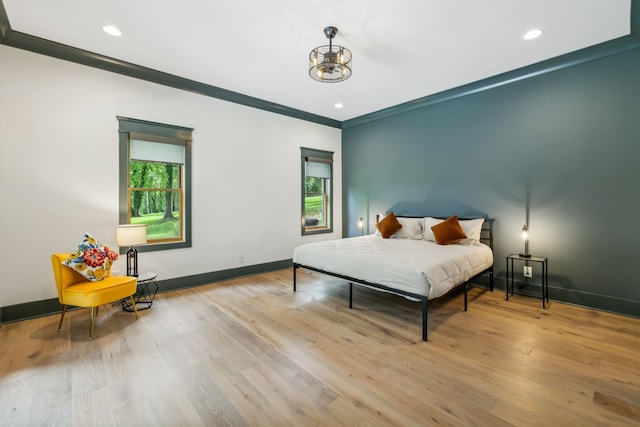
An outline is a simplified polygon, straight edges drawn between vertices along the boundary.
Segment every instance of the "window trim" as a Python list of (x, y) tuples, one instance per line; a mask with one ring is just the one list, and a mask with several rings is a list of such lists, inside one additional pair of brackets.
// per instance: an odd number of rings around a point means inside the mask
[[(180, 242), (161, 242), (144, 245), (137, 247), (138, 252), (147, 252), (192, 247), (192, 228), (191, 217), (192, 196), (191, 185), (192, 181), (191, 172), (191, 153), (193, 128), (184, 127), (153, 122), (125, 117), (117, 116), (119, 123), (119, 224), (126, 224), (128, 220), (128, 211), (129, 207), (128, 192), (129, 179), (128, 175), (129, 169), (129, 139), (146, 140), (152, 142), (172, 143), (184, 146), (185, 150), (184, 173), (184, 186), (183, 190), (184, 198), (184, 240)], [(128, 248), (120, 248), (122, 254)]]
[[(300, 147), (301, 153), (301, 235), (310, 235), (326, 233), (333, 233), (333, 228), (334, 217), (333, 210), (333, 156), (333, 152), (309, 148), (304, 147)], [(327, 218), (328, 226), (315, 228), (307, 227), (305, 223), (305, 198), (306, 192), (305, 187), (306, 171), (305, 162), (310, 158), (317, 162), (325, 162), (330, 164), (329, 193), (329, 208), (327, 214)]]

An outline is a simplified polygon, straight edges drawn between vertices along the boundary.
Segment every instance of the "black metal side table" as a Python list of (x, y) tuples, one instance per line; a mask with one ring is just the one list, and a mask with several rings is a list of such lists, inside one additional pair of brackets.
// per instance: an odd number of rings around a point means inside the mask
[(509, 288), (511, 288), (511, 295), (514, 295), (514, 261), (523, 261), (525, 266), (530, 262), (535, 263), (540, 263), (542, 268), (542, 281), (541, 285), (542, 289), (542, 305), (544, 310), (549, 301), (548, 278), (548, 260), (546, 257), (532, 256), (524, 256), (517, 254), (511, 254), (506, 257), (506, 274), (507, 278), (506, 291), (506, 299), (508, 302), (509, 296)]
[[(157, 274), (152, 272), (148, 272), (139, 274), (137, 280), (137, 289), (133, 297), (135, 301), (137, 310), (142, 310), (150, 308), (157, 292), (159, 287), (156, 281)], [(130, 299), (123, 299), (121, 301), (124, 311), (134, 312)]]

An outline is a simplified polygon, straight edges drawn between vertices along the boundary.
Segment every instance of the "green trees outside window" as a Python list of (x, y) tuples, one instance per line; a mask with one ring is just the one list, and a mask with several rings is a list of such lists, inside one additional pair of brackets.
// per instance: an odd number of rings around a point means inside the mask
[(147, 239), (155, 241), (161, 240), (165, 241), (180, 238), (182, 221), (181, 212), (181, 191), (180, 187), (181, 165), (131, 160), (129, 170), (130, 218), (130, 224), (147, 224)]
[(326, 195), (327, 195), (328, 179), (313, 177), (305, 177), (305, 217), (307, 224), (312, 223), (316, 226), (325, 226), (327, 221), (326, 215), (325, 214), (327, 206)]

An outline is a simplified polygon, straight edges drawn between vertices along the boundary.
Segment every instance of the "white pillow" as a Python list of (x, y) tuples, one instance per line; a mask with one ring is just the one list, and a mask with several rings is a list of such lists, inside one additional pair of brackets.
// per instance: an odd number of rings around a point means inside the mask
[(483, 217), (478, 219), (468, 220), (458, 220), (463, 230), (467, 237), (467, 242), (468, 240), (480, 242), (482, 226), (484, 222)]
[[(467, 220), (458, 220), (467, 238), (467, 239), (459, 243), (469, 243), (473, 241), (480, 241), (482, 226), (484, 222), (483, 218)], [(422, 238), (425, 240), (436, 241), (435, 237), (431, 229), (431, 227), (440, 223), (445, 220), (431, 217), (425, 217), (423, 220), (423, 234)]]
[(431, 217), (423, 217), (423, 232), (422, 239), (430, 241), (436, 241), (435, 237), (431, 229), (431, 227), (440, 223), (445, 220)]
[(418, 240), (422, 238), (422, 218), (396, 217), (398, 221), (402, 226), (402, 228), (394, 233), (392, 237)]

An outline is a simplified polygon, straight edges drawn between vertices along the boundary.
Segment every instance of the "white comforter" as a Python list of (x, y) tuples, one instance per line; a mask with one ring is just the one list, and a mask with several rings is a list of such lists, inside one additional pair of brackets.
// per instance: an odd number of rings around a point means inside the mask
[(408, 292), (425, 296), (429, 299), (440, 297), (456, 286), (462, 283), (491, 266), (493, 262), (493, 253), (487, 245), (477, 242), (470, 244), (439, 245), (434, 242), (423, 240), (399, 239), (393, 238), (387, 239), (374, 235), (318, 242), (301, 245), (294, 250), (293, 262), (299, 264)]

